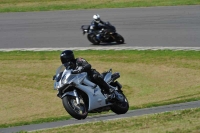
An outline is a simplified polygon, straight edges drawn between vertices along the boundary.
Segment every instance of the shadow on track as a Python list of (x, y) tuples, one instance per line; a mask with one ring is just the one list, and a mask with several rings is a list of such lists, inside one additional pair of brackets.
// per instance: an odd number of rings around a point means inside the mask
[(95, 44), (97, 45), (93, 44), (89, 44), (92, 46), (112, 46), (121, 45), (125, 45), (126, 43), (121, 44), (113, 42), (111, 43), (105, 43)]

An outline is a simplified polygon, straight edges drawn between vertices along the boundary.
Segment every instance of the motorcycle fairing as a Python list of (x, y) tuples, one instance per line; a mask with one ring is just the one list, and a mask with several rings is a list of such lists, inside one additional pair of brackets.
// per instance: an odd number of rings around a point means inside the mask
[[(100, 87), (90, 81), (87, 77), (87, 73), (85, 72), (78, 74), (71, 74), (71, 70), (67, 70), (65, 69), (62, 74), (61, 80), (57, 81), (55, 78), (54, 89), (60, 90), (59, 89), (63, 87), (65, 87), (66, 88), (62, 88), (66, 90), (67, 86), (66, 84), (67, 84), (71, 86), (75, 85), (74, 87), (78, 89), (79, 89), (87, 94), (89, 100), (88, 107), (88, 111), (90, 111), (97, 108), (105, 106), (111, 105), (111, 103), (106, 103), (105, 98), (105, 97), (102, 93)], [(62, 98), (67, 95), (75, 96), (75, 95), (73, 91), (71, 91), (64, 93), (62, 96)], [(111, 73), (107, 73), (104, 78), (107, 82), (111, 77)], [(62, 65), (57, 72), (57, 74), (58, 74), (62, 73), (59, 71), (62, 70)]]

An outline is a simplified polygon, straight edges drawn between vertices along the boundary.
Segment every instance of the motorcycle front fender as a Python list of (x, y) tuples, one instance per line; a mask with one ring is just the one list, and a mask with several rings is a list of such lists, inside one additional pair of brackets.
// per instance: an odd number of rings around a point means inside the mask
[(61, 98), (61, 99), (67, 95), (74, 96), (75, 97), (76, 96), (73, 91), (69, 91), (65, 93), (64, 93)]

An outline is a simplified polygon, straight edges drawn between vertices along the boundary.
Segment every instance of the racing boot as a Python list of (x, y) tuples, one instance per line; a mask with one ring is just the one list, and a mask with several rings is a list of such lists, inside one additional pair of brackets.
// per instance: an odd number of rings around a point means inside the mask
[(96, 34), (96, 39), (99, 41), (101, 41), (103, 35), (104, 29), (101, 29), (97, 35)]
[(115, 92), (116, 88), (111, 86), (108, 87), (110, 87), (109, 92), (110, 93), (106, 94), (106, 102), (114, 102), (115, 96)]
[(101, 41), (101, 34), (97, 34), (96, 37), (97, 40), (100, 41)]
[(110, 87), (110, 92), (107, 98), (109, 102), (113, 102), (115, 100), (116, 102), (116, 100), (120, 102), (124, 102), (125, 99), (123, 95), (116, 90), (119, 88), (111, 86)]

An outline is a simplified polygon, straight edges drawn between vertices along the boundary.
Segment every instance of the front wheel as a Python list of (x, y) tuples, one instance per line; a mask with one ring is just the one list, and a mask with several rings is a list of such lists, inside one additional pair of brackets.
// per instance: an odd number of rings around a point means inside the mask
[(115, 41), (119, 44), (123, 44), (124, 43), (124, 39), (120, 34), (116, 34), (115, 37)]
[(114, 113), (119, 114), (124, 114), (128, 111), (129, 107), (129, 103), (125, 95), (121, 92), (118, 92), (124, 97), (124, 101), (122, 102), (117, 102), (112, 104), (114, 105), (111, 105), (111, 109)]
[(85, 119), (87, 117), (88, 113), (84, 100), (81, 96), (79, 97), (80, 101), (80, 104), (77, 104), (76, 99), (76, 97), (67, 95), (64, 98), (63, 96), (62, 102), (65, 109), (70, 115), (76, 119), (80, 120), (81, 119)]

